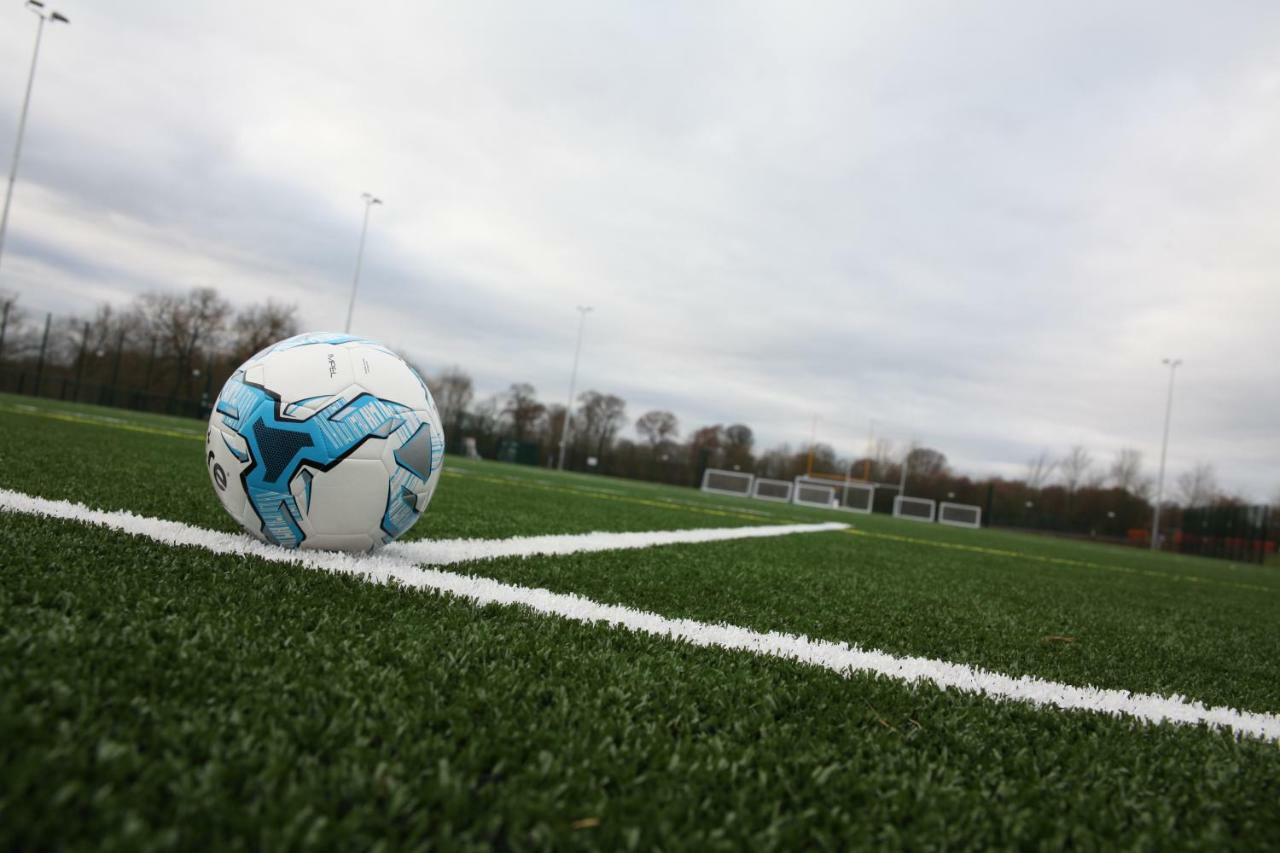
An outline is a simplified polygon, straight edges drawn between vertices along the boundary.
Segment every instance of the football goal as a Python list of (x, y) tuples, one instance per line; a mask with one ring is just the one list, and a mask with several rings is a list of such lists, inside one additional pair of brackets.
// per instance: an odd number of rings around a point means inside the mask
[(841, 488), (841, 496), (839, 508), (858, 513), (867, 514), (872, 513), (876, 486), (869, 483), (851, 482), (844, 484)]
[(831, 508), (835, 502), (835, 495), (836, 491), (833, 486), (808, 480), (803, 477), (797, 477), (794, 484), (792, 502), (798, 505)]
[(707, 468), (704, 473), (701, 490), (708, 493), (747, 497), (751, 496), (754, 479), (754, 475), (742, 472)]
[(894, 498), (893, 515), (897, 517), (928, 522), (934, 522), (936, 501), (929, 499), (908, 497), (900, 495)]
[(792, 497), (793, 485), (790, 481), (756, 478), (751, 496), (759, 499), (783, 502), (790, 502)]
[(942, 524), (970, 528), (981, 528), (981, 507), (974, 505), (968, 505), (946, 502), (942, 502), (938, 508), (938, 522)]

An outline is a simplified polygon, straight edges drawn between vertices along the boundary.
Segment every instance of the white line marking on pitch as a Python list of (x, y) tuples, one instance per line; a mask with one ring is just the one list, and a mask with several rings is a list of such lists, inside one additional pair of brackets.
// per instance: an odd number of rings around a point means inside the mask
[(804, 663), (843, 675), (862, 672), (880, 675), (908, 684), (920, 683), (1043, 707), (1123, 715), (1148, 723), (1199, 724), (1273, 742), (1280, 741), (1280, 716), (1205, 705), (1176, 695), (1171, 697), (1057, 683), (1030, 676), (1012, 677), (965, 665), (918, 657), (900, 656), (850, 645), (775, 632), (760, 632), (741, 627), (670, 618), (617, 605), (604, 604), (574, 595), (506, 584), (490, 579), (419, 567), (413, 563), (387, 555), (354, 556), (340, 553), (291, 551), (261, 543), (245, 535), (223, 533), (125, 512), (94, 510), (79, 504), (49, 500), (0, 489), (0, 510), (82, 522), (147, 538), (166, 544), (197, 547), (219, 554), (253, 556), (269, 561), (364, 577), (373, 582), (391, 583), (449, 594), (480, 604), (515, 605), (585, 624), (606, 624), (658, 637)]
[(693, 544), (755, 538), (763, 538), (805, 533), (845, 530), (849, 525), (835, 522), (824, 523), (634, 532), (596, 532), (584, 534), (519, 537), (497, 540), (423, 540), (387, 545), (380, 554), (419, 564), (442, 565), (504, 557), (552, 556), (615, 550), (629, 550), (676, 544)]

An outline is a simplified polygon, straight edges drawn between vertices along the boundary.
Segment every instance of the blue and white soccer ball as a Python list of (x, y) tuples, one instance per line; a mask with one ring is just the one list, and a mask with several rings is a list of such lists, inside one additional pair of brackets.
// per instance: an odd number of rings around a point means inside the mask
[(297, 336), (268, 347), (241, 365), (226, 383), (213, 407), (206, 438), (206, 461), (216, 494), (228, 512), (251, 534), (264, 541), (290, 548), (368, 551), (402, 536), (425, 511), (439, 480), (443, 459), (444, 438), (437, 408), (421, 376), (395, 353), (372, 340), (341, 334), (316, 333)]

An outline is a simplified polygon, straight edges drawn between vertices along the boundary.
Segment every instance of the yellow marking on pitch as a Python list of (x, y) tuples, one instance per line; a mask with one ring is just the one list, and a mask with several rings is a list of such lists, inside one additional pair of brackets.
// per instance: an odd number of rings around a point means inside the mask
[(5, 405), (0, 403), (0, 411), (8, 413), (24, 415), (65, 422), (96, 426), (127, 431), (200, 441), (204, 441), (204, 434), (144, 426), (120, 421), (112, 421), (66, 412), (43, 411), (33, 407)]
[(893, 534), (879, 533), (850, 528), (840, 532), (853, 535), (994, 556), (1013, 558), (1049, 564), (1098, 569), (1120, 573), (1201, 584), (1216, 585), (1250, 591), (1277, 592), (1272, 588), (1264, 586), (1185, 575), (1168, 573), (1066, 558), (1037, 555), (1003, 549), (930, 540)]

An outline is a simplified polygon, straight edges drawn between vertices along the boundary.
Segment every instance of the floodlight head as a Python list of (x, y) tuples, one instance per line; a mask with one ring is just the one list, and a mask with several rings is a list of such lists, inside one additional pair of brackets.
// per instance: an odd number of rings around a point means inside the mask
[(367, 192), (362, 194), (362, 198), (366, 203), (367, 205), (382, 204), (382, 200)]
[(43, 9), (44, 5), (40, 0), (27, 0), (25, 5), (32, 8), (39, 9)]
[(59, 12), (55, 11), (50, 15), (50, 20), (54, 22), (60, 22), (69, 24), (69, 19), (65, 16)]

